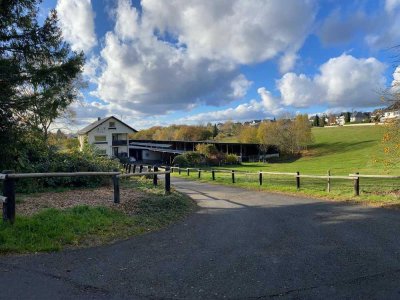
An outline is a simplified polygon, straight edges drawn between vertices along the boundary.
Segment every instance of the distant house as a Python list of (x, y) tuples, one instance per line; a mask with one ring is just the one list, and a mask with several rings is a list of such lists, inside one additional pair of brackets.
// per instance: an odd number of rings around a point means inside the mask
[(86, 138), (88, 143), (93, 145), (104, 155), (119, 157), (128, 157), (129, 149), (128, 150), (129, 143), (128, 134), (138, 132), (135, 129), (113, 116), (112, 116), (101, 119), (101, 118), (77, 132), (81, 149), (82, 149)]
[(342, 113), (342, 115), (336, 117), (336, 124), (340, 126), (341, 126), (345, 125), (346, 121), (345, 123), (345, 117)]
[(400, 119), (400, 109), (398, 110), (391, 110), (385, 111), (383, 117), (381, 119), (382, 122), (384, 122), (395, 119)]
[(350, 118), (350, 122), (355, 123), (364, 122), (368, 122), (370, 119), (370, 115), (369, 113), (357, 112), (353, 112)]
[(396, 102), (384, 110), (383, 115), (382, 119), (381, 117), (381, 122), (384, 122), (395, 119), (400, 119), (400, 102)]

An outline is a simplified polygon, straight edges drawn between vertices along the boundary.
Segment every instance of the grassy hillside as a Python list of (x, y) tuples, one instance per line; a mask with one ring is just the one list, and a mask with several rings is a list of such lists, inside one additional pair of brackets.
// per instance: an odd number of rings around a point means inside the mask
[(302, 157), (296, 160), (290, 161), (284, 159), (280, 159), (270, 163), (246, 163), (239, 167), (234, 168), (252, 171), (272, 171), (293, 172), (298, 171), (308, 174), (326, 174), (327, 170), (331, 170), (332, 174), (341, 175), (346, 175), (353, 172), (359, 172), (365, 174), (384, 174), (391, 173), (395, 174), (400, 173), (396, 170), (384, 170), (381, 162), (383, 151), (380, 143), (384, 129), (383, 126), (361, 126), (347, 127), (338, 127), (312, 128), (315, 139), (314, 143)]

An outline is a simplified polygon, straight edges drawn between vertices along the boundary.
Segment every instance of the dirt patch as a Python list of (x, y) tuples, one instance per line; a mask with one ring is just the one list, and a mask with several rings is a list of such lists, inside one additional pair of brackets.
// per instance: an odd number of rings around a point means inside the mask
[(128, 214), (136, 213), (138, 204), (146, 195), (146, 193), (137, 189), (127, 188), (120, 188), (120, 205), (113, 204), (113, 189), (109, 187), (98, 187), (100, 188), (92, 189), (73, 190), (62, 192), (48, 192), (29, 195), (24, 195), (20, 198), (16, 208), (18, 214), (27, 216), (32, 215), (43, 209), (48, 208), (64, 209), (73, 207), (78, 205), (99, 206), (104, 206), (120, 210)]

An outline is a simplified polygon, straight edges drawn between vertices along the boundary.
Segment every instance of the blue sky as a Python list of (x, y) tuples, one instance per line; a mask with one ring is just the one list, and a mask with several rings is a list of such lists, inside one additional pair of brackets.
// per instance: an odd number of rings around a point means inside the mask
[(167, 1), (153, 0), (134, 1), (124, 0), (44, 0), (41, 6), (41, 16), (46, 15), (49, 9), (55, 8), (59, 11), (60, 24), (65, 38), (76, 51), (84, 50), (87, 58), (84, 75), (90, 86), (82, 92), (81, 102), (72, 106), (77, 113), (77, 127), (87, 124), (99, 116), (116, 115), (138, 128), (177, 123), (202, 124), (230, 119), (241, 121), (264, 118), (271, 118), (299, 112), (311, 114), (358, 110), (369, 111), (384, 104), (379, 100), (379, 91), (390, 86), (397, 66), (393, 64), (393, 53), (388, 49), (400, 43), (400, 0), (347, 1), (279, 0), (262, 1), (254, 0), (171, 0)]

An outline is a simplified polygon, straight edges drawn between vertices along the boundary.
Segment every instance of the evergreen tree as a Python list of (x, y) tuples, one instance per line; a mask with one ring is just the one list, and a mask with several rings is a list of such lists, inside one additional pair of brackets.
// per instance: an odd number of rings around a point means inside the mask
[(17, 143), (22, 129), (40, 133), (46, 141), (50, 124), (67, 109), (68, 105), (76, 98), (81, 82), (79, 78), (84, 62), (84, 54), (72, 52), (68, 44), (63, 41), (61, 31), (57, 24), (57, 16), (56, 11), (52, 11), (41, 26), (38, 22), (37, 17), (39, 0), (6, 0), (0, 2), (0, 121), (0, 145), (8, 144), (8, 148), (2, 147), (0, 155), (4, 158), (10, 160), (15, 160), (18, 153), (18, 147)]
[(215, 138), (218, 134), (219, 133), (218, 129), (217, 124), (214, 124), (212, 133), (212, 137)]
[(313, 122), (313, 126), (315, 127), (319, 127), (320, 125), (320, 119), (318, 115), (318, 113), (314, 118)]

